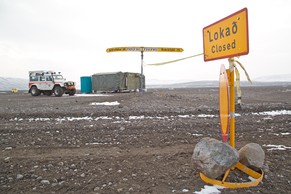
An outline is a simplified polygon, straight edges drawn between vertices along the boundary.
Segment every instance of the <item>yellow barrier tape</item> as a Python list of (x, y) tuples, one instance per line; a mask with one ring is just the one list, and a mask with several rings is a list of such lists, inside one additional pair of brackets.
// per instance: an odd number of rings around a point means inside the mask
[(236, 83), (237, 94), (237, 98), (238, 100), (237, 101), (239, 106), (241, 106), (241, 97), (242, 95), (240, 87), (240, 74), (237, 68), (235, 68), (236, 80), (235, 85)]
[(191, 56), (183, 58), (170, 61), (158, 63), (148, 64), (144, 64), (147, 66), (158, 66), (167, 64), (176, 62), (191, 58), (196, 57), (204, 54), (202, 53), (200, 54), (198, 54)]
[[(237, 60), (234, 60), (234, 58), (229, 58), (229, 60), (230, 68), (234, 68), (236, 76), (236, 82), (237, 96), (238, 100), (237, 101), (239, 106), (241, 106), (241, 98), (242, 94), (240, 84), (240, 74), (238, 69), (235, 63), (239, 64), (240, 68), (241, 67), (245, 74), (249, 82), (252, 83), (252, 82), (246, 70), (242, 64)], [(180, 61), (191, 58), (199, 56), (204, 55), (204, 53), (200, 53), (192, 56), (186, 57), (179, 59), (169, 61), (158, 63), (149, 64), (145, 64), (143, 65), (150, 66), (158, 66), (163, 65)]]
[(229, 58), (229, 62), (231, 66), (231, 67), (235, 68), (236, 80), (237, 97), (238, 99), (237, 101), (239, 106), (241, 106), (241, 94), (242, 96), (240, 85), (240, 74), (238, 69), (235, 63), (239, 64), (239, 66), (243, 69), (246, 76), (249, 82), (252, 83), (252, 82), (246, 70), (242, 64), (237, 60), (234, 60), (234, 58)]
[(240, 66), (244, 71), (247, 78), (250, 83), (252, 83), (252, 82), (245, 68), (244, 67), (239, 61), (235, 60), (235, 62), (239, 64)]

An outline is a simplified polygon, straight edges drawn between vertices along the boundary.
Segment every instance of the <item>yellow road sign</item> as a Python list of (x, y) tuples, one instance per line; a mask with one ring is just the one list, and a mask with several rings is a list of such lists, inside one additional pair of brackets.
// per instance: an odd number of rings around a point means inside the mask
[(106, 49), (106, 52), (143, 52), (141, 51), (146, 52), (183, 52), (183, 50), (182, 48), (178, 48), (162, 47), (112, 47), (114, 48), (110, 48)]
[(228, 58), (236, 56), (244, 55), (248, 54), (249, 50), (248, 25), (248, 16), (247, 7), (241, 10), (208, 26), (203, 29), (203, 35), (204, 57), (204, 61), (208, 61), (225, 58)]
[(228, 133), (230, 118), (230, 114), (229, 116), (230, 111), (229, 96), (229, 91), (228, 86), (229, 86), (228, 82), (228, 78), (226, 70), (224, 65), (222, 64), (220, 69), (219, 86), (219, 101), (220, 117), (220, 121), (222, 137), (223, 141), (226, 142), (228, 138)]

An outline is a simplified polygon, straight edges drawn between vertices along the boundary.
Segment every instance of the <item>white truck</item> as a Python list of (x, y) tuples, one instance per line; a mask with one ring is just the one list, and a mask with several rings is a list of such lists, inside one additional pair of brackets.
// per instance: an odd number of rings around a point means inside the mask
[(50, 96), (53, 94), (58, 97), (61, 97), (64, 93), (73, 96), (76, 92), (75, 82), (71, 81), (66, 81), (60, 73), (60, 72), (57, 73), (53, 71), (29, 71), (29, 94), (30, 92), (32, 96), (38, 96), (43, 93), (45, 95)]

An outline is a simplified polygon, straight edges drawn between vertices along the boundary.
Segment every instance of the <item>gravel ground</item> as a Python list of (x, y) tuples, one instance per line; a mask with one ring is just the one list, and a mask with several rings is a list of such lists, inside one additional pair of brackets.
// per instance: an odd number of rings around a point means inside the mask
[[(193, 193), (202, 189), (206, 184), (200, 178), (191, 161), (193, 150), (197, 142), (204, 137), (212, 137), (221, 140), (218, 112), (218, 88), (196, 88), (192, 89), (151, 89), (144, 93), (123, 93), (94, 96), (52, 97), (42, 96), (34, 97), (26, 93), (13, 94), (0, 92), (0, 193), (155, 193)], [(266, 153), (264, 172), (264, 179), (258, 186), (244, 189), (221, 189), (222, 194), (230, 194), (263, 193), (267, 194), (290, 193), (291, 181), (291, 86), (279, 86), (277, 87), (248, 87), (242, 88), (243, 96), (241, 109), (237, 109), (236, 126), (236, 149), (239, 149), (246, 144), (252, 142), (260, 144)], [(250, 180), (239, 172), (233, 171), (230, 179), (241, 182)], [(96, 105), (103, 102), (115, 102), (115, 105)]]

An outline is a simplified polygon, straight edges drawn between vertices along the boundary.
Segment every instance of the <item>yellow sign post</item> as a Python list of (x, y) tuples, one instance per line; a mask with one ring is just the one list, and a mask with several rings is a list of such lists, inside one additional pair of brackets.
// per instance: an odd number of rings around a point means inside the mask
[(110, 53), (111, 52), (141, 52), (141, 72), (140, 91), (142, 92), (144, 91), (143, 84), (143, 57), (144, 57), (143, 53), (146, 52), (182, 52), (184, 51), (183, 48), (179, 48), (163, 47), (146, 47), (140, 46), (142, 47), (116, 47), (108, 48), (107, 47), (106, 52)]
[(204, 57), (204, 61), (208, 61), (225, 58), (228, 58), (236, 56), (244, 55), (248, 54), (249, 50), (248, 31), (248, 15), (247, 8), (245, 8), (231, 15), (208, 26), (203, 29), (203, 35)]
[[(229, 58), (229, 69), (225, 69), (224, 65), (222, 65), (220, 70), (219, 91), (219, 101), (221, 129), (223, 142), (226, 142), (228, 137), (228, 127), (230, 134), (230, 146), (235, 148), (235, 88), (234, 83), (235, 61), (233, 57), (248, 54), (249, 50), (248, 41), (248, 27), (247, 8), (245, 8), (203, 29), (204, 53), (204, 60), (208, 61), (225, 58)], [(201, 179), (207, 183), (218, 185), (229, 188), (240, 188), (256, 186), (262, 181), (264, 174), (262, 170), (258, 172), (251, 169), (239, 162), (235, 166), (227, 170), (222, 180), (211, 179), (200, 172)], [(253, 178), (253, 181), (240, 183), (234, 182), (227, 182), (226, 180), (231, 170), (235, 170), (235, 168), (239, 170)]]

